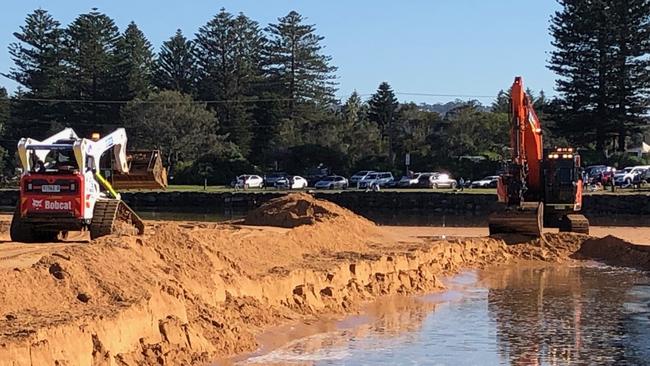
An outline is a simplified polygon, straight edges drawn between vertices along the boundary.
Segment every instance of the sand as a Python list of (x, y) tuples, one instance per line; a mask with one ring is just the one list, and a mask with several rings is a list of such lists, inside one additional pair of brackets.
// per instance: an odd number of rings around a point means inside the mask
[(472, 236), (467, 229), (455, 237), (445, 230), (381, 227), (329, 202), (317, 200), (306, 194), (297, 194), (278, 199), (251, 213), (243, 222), (222, 224), (191, 222), (148, 222), (144, 236), (118, 235), (101, 238), (91, 242), (83, 235), (68, 238), (67, 242), (32, 245), (4, 242), (0, 244), (0, 365), (204, 365), (217, 358), (255, 350), (258, 345), (256, 336), (267, 329), (301, 319), (358, 312), (362, 304), (386, 295), (420, 294), (443, 289), (440, 278), (463, 269), (526, 260), (559, 262), (594, 258), (615, 264), (650, 269), (650, 251), (615, 237), (597, 238), (583, 235), (547, 233), (544, 240), (508, 245), (501, 239)]

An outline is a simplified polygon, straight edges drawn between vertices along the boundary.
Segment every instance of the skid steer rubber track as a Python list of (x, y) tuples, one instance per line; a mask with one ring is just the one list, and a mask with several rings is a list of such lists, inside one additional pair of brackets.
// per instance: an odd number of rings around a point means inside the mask
[(502, 234), (517, 234), (534, 237), (540, 237), (543, 230), (543, 205), (539, 204), (534, 204), (510, 209), (494, 213), (489, 216), (489, 235)]
[(579, 214), (569, 214), (562, 217), (560, 223), (559, 232), (573, 232), (583, 234), (589, 234), (589, 222), (587, 218), (583, 215)]
[(127, 227), (139, 235), (144, 234), (144, 224), (137, 214), (127, 205), (123, 201), (116, 199), (100, 199), (95, 204), (93, 212), (93, 218), (90, 227), (90, 236), (93, 240), (103, 236), (121, 232), (124, 227)]

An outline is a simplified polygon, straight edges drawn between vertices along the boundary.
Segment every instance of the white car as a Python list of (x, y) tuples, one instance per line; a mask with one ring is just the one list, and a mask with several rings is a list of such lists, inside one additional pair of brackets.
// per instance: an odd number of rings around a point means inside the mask
[(355, 185), (361, 180), (365, 178), (368, 174), (373, 173), (373, 171), (367, 171), (363, 170), (365, 171), (359, 171), (357, 172), (349, 178), (349, 183)]
[(645, 173), (650, 166), (636, 166), (634, 167), (626, 167), (621, 171), (617, 171), (614, 175), (614, 179), (615, 185), (625, 187), (630, 185), (637, 180), (637, 176)]
[(369, 174), (358, 182), (357, 187), (361, 189), (371, 188), (375, 184), (380, 187), (384, 187), (390, 183), (394, 180), (392, 173), (388, 172), (374, 172)]
[(235, 188), (241, 188), (245, 189), (250, 188), (261, 188), (264, 186), (264, 182), (263, 178), (257, 175), (240, 175), (230, 184)]
[(275, 187), (279, 189), (303, 189), (307, 187), (308, 183), (306, 179), (300, 176), (290, 176), (288, 177), (284, 177), (277, 179), (275, 183)]
[(433, 180), (432, 179), (433, 187), (434, 188), (448, 188), (455, 189), (457, 185), (457, 181), (453, 179), (447, 174), (440, 174), (436, 176), (435, 176)]
[(488, 176), (476, 181), (471, 182), (470, 188), (495, 188), (497, 185), (497, 181), (498, 183), (499, 176)]
[(339, 176), (327, 176), (318, 181), (314, 186), (315, 188), (320, 189), (344, 189), (348, 188), (349, 183), (345, 177)]

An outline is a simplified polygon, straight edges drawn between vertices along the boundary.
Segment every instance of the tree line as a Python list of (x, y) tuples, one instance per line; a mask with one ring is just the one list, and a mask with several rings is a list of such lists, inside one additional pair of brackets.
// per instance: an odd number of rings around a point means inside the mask
[[(177, 183), (200, 181), (206, 175), (212, 183), (224, 183), (236, 174), (280, 169), (300, 173), (322, 164), (341, 174), (364, 168), (404, 171), (404, 155), (410, 153), (412, 170), (446, 169), (470, 177), (494, 173), (500, 159), (508, 154), (508, 91), (500, 91), (490, 109), (474, 101), (459, 103), (443, 115), (413, 103), (399, 103), (389, 83), (381, 82), (375, 93), (365, 100), (357, 93), (338, 101), (336, 70), (332, 58), (324, 52), (324, 37), (301, 15), (293, 10), (265, 27), (241, 13), (235, 15), (223, 9), (190, 36), (178, 30), (155, 51), (143, 32), (133, 21), (121, 32), (111, 17), (94, 9), (63, 26), (43, 8), (28, 14), (8, 50), (15, 65), (4, 75), (21, 85), (11, 97), (0, 87), (0, 118), (4, 167), (12, 168), (16, 141), (22, 137), (42, 138), (66, 126), (87, 137), (92, 131), (106, 133), (119, 126), (127, 127), (131, 147), (161, 149)], [(562, 10), (553, 15), (551, 29), (555, 47), (548, 66), (558, 74), (558, 97), (549, 100), (542, 91), (533, 97), (544, 124), (547, 144), (573, 143), (599, 152), (611, 147), (623, 150), (627, 141), (637, 138), (647, 122), (645, 118), (648, 86), (647, 69), (649, 0), (612, 0), (596, 2), (561, 0)], [(617, 8), (618, 16), (602, 18)], [(632, 4), (626, 13), (623, 4)]]

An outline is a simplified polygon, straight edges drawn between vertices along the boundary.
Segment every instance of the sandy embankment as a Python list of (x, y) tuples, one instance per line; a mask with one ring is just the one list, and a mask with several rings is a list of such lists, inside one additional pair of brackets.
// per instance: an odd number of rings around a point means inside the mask
[(524, 259), (556, 261), (574, 257), (616, 259), (619, 264), (650, 268), (650, 252), (611, 237), (600, 239), (568, 234), (548, 234), (549, 248), (543, 249), (536, 243), (507, 246), (500, 240), (485, 238), (440, 240), (425, 236), (417, 237), (389, 228), (381, 228), (349, 211), (328, 202), (315, 200), (306, 194), (296, 194), (273, 201), (248, 216), (247, 225), (188, 223), (151, 223), (144, 237), (128, 236), (108, 237), (92, 242), (38, 245), (0, 244), (0, 365), (167, 365), (204, 364), (217, 357), (253, 350), (257, 347), (255, 336), (267, 327), (320, 314), (357, 312), (360, 304), (382, 295), (424, 293), (442, 288), (439, 277), (467, 268)]

